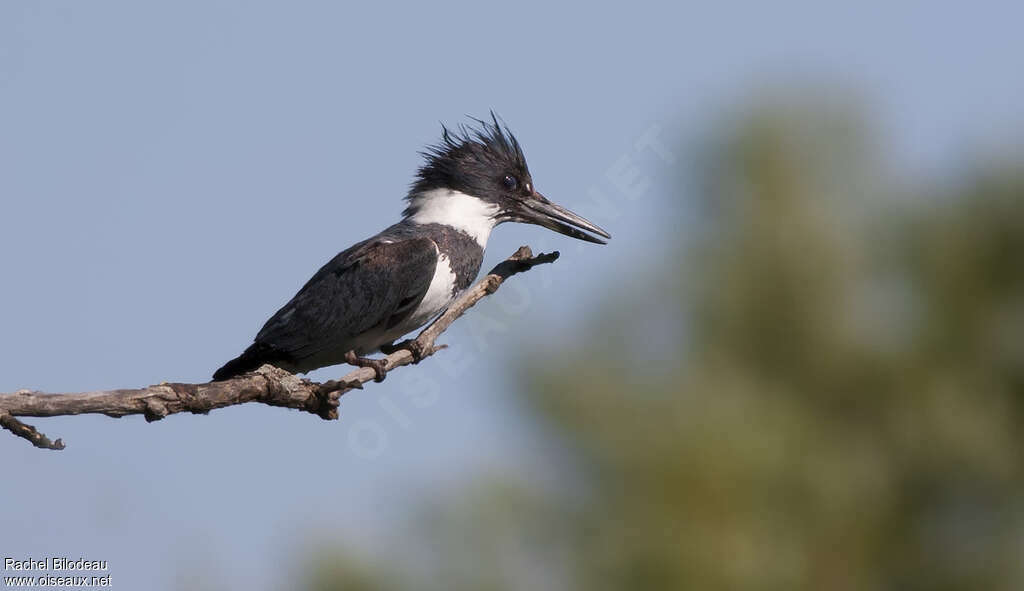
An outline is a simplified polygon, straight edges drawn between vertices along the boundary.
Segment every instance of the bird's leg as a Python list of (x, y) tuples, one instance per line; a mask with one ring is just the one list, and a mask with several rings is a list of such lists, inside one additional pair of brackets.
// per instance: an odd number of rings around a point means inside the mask
[(413, 359), (413, 363), (418, 363), (427, 356), (424, 346), (420, 342), (415, 339), (406, 339), (406, 340), (393, 344), (381, 345), (380, 350), (384, 353), (390, 355), (390, 354), (403, 349), (409, 351)]
[(357, 356), (354, 351), (350, 351), (345, 354), (345, 361), (352, 365), (360, 367), (369, 367), (374, 370), (376, 382), (382, 382), (386, 376), (387, 372), (387, 359), (376, 359)]

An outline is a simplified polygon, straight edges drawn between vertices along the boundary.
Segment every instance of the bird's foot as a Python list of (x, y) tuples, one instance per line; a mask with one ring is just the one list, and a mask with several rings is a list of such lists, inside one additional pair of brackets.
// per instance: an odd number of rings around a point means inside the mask
[(375, 374), (375, 382), (381, 382), (385, 379), (387, 372), (387, 359), (377, 359), (357, 356), (354, 351), (348, 351), (345, 356), (345, 361), (352, 365), (360, 367), (368, 367), (373, 369)]
[(408, 339), (398, 343), (380, 346), (380, 350), (384, 353), (390, 355), (390, 354), (403, 349), (409, 351), (412, 356), (414, 364), (418, 363), (428, 355), (427, 348), (423, 346), (420, 342), (415, 339)]

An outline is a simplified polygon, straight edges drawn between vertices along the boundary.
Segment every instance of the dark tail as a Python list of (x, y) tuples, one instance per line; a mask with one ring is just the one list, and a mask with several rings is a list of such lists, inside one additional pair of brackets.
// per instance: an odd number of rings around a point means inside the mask
[(213, 381), (219, 381), (226, 380), (244, 373), (252, 371), (266, 363), (275, 364), (285, 361), (279, 352), (264, 344), (255, 343), (247, 348), (240, 356), (227, 362), (213, 374)]

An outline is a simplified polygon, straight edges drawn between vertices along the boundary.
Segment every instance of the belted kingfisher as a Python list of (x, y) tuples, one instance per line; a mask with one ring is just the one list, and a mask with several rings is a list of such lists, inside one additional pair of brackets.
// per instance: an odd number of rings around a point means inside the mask
[[(297, 373), (346, 362), (374, 367), (379, 379), (383, 379), (383, 364), (360, 356), (379, 350), (395, 350), (394, 340), (424, 325), (445, 310), (460, 292), (468, 288), (479, 272), (490, 233), (496, 225), (508, 221), (537, 224), (578, 239), (604, 245), (610, 234), (582, 217), (552, 202), (536, 191), (520, 143), (492, 112), (490, 122), (475, 120), (479, 127), (460, 126), (453, 132), (442, 126), (442, 140), (422, 153), (425, 158), (406, 197), (407, 204), (400, 222), (336, 255), (307, 282), (296, 295), (266, 322), (249, 348), (214, 373), (213, 380), (222, 380), (253, 370), (266, 363)], [(410, 349), (415, 358), (422, 353)]]

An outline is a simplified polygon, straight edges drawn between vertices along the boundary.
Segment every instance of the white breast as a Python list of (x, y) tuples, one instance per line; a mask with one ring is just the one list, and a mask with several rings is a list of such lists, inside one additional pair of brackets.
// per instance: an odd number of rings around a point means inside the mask
[(418, 327), (428, 321), (447, 307), (454, 298), (456, 276), (451, 267), (448, 256), (439, 252), (437, 245), (435, 243), (435, 250), (438, 254), (437, 265), (432, 279), (424, 298), (410, 316), (407, 323)]

